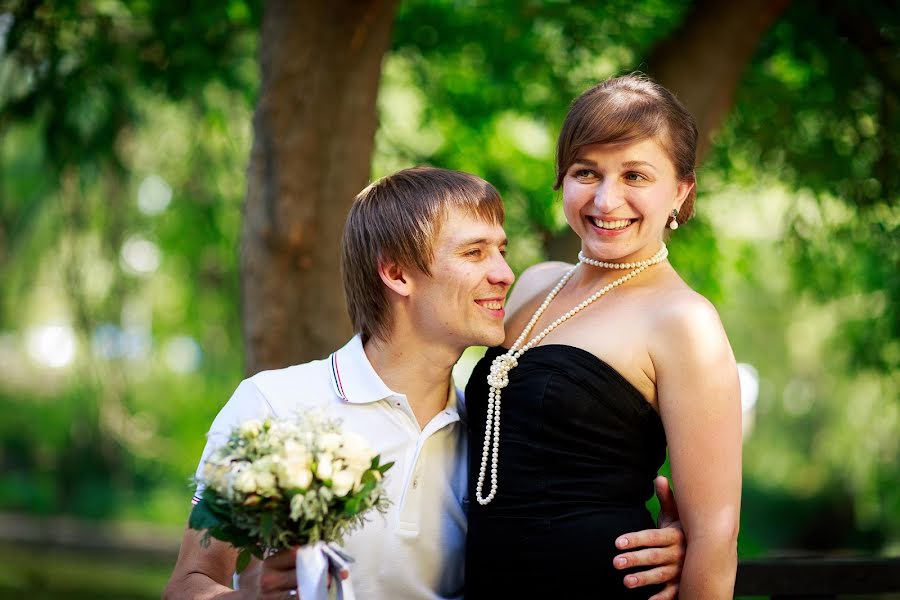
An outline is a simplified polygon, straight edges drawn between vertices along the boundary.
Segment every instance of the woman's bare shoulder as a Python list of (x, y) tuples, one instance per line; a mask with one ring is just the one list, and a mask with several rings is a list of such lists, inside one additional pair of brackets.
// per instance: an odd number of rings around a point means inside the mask
[(564, 262), (556, 261), (549, 261), (534, 265), (526, 269), (519, 277), (506, 303), (506, 312), (509, 316), (514, 313), (532, 300), (539, 294), (544, 293), (558, 281), (573, 265)]
[(651, 354), (670, 353), (683, 357), (695, 353), (716, 353), (729, 346), (722, 322), (714, 305), (706, 298), (686, 285), (671, 287), (658, 297), (658, 310), (653, 311), (653, 330), (657, 333), (651, 338), (657, 352), (651, 350)]

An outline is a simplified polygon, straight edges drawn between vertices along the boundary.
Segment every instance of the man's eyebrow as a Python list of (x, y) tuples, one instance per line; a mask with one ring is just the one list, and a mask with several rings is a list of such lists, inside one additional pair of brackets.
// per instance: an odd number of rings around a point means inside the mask
[(578, 164), (582, 164), (588, 166), (596, 167), (598, 164), (594, 161), (586, 158), (576, 157), (573, 162), (573, 164), (577, 163)]
[[(456, 247), (460, 248), (468, 246), (483, 245), (489, 245), (495, 243), (495, 242), (487, 238), (481, 237), (479, 238), (472, 238), (461, 241)], [(508, 239), (504, 237), (501, 241), (499, 245), (504, 246), (508, 244)]]

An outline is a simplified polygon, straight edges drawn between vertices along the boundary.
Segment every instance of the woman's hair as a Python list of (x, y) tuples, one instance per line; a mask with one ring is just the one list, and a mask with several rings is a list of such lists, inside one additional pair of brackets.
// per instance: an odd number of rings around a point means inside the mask
[(462, 172), (431, 167), (414, 167), (397, 172), (372, 183), (358, 194), (351, 207), (343, 232), (341, 267), (348, 309), (353, 326), (366, 342), (371, 336), (384, 341), (390, 332), (391, 316), (386, 287), (379, 275), (380, 264), (390, 261), (407, 268), (416, 268), (430, 277), (434, 254), (433, 244), (450, 209), (460, 208), (487, 222), (503, 225), (504, 211), (500, 195), (492, 185), (477, 176)]
[[(696, 149), (698, 133), (693, 117), (671, 92), (650, 78), (640, 74), (632, 74), (607, 80), (589, 89), (575, 99), (564, 122), (557, 144), (555, 190), (560, 188), (566, 172), (573, 163), (579, 150), (585, 146), (595, 144), (629, 143), (649, 138), (657, 139), (672, 161), (679, 179), (692, 182), (696, 180), (695, 171)], [(681, 224), (693, 215), (696, 189), (692, 188), (680, 209), (677, 219)]]

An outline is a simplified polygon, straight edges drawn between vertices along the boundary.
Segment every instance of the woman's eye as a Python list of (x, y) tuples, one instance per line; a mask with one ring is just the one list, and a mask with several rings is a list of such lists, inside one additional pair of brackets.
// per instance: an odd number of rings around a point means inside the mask
[(628, 181), (632, 181), (633, 182), (637, 181), (641, 181), (645, 179), (641, 174), (634, 172), (630, 172), (625, 175), (625, 179)]
[(586, 169), (579, 169), (574, 172), (574, 176), (579, 179), (589, 178), (593, 176), (593, 171)]

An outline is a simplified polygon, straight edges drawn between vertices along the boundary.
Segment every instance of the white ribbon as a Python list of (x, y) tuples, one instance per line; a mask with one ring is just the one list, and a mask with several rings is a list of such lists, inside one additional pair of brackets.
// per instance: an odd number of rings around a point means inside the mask
[(298, 595), (301, 600), (329, 600), (328, 574), (331, 573), (331, 587), (336, 593), (337, 600), (355, 600), (350, 579), (342, 580), (340, 572), (348, 568), (348, 563), (354, 561), (334, 544), (328, 544), (321, 542), (299, 548), (296, 554), (296, 566), (297, 588)]

